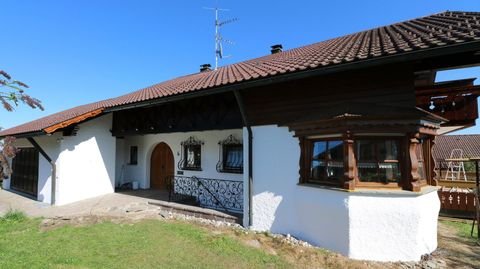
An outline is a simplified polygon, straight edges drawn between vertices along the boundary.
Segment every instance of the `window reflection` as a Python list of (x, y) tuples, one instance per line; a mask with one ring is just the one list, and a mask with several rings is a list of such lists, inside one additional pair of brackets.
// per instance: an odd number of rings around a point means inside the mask
[(360, 181), (367, 182), (379, 182), (384, 183), (399, 182), (401, 175), (399, 164), (399, 144), (398, 140), (367, 139), (356, 141), (356, 152), (358, 172)]
[(323, 181), (333, 181), (338, 182), (342, 177), (344, 173), (343, 152), (343, 141), (331, 140), (333, 141), (316, 141), (311, 144), (313, 144), (311, 168), (311, 174), (310, 181), (314, 182)]

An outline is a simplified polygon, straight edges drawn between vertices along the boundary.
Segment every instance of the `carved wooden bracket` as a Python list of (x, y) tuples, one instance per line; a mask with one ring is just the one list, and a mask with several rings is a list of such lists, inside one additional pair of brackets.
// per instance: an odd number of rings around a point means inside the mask
[(410, 169), (408, 186), (411, 191), (420, 191), (421, 185), (419, 181), (420, 180), (420, 176), (418, 172), (418, 169), (419, 165), (416, 153), (417, 148), (420, 142), (418, 140), (420, 136), (418, 133), (414, 133), (409, 140), (409, 147), (408, 154), (410, 162)]
[(440, 174), (438, 172), (435, 168), (435, 161), (433, 157), (433, 148), (436, 142), (435, 139), (437, 137), (432, 137), (430, 140), (430, 147), (429, 152), (430, 160), (431, 166), (430, 164), (431, 176), (432, 174), (430, 184), (434, 186), (438, 186), (438, 179), (440, 178)]
[(344, 154), (345, 158), (344, 163), (344, 182), (343, 186), (345, 189), (352, 190), (355, 188), (355, 183), (357, 179), (357, 170), (355, 157), (354, 152), (354, 142), (351, 132), (347, 131), (344, 135)]

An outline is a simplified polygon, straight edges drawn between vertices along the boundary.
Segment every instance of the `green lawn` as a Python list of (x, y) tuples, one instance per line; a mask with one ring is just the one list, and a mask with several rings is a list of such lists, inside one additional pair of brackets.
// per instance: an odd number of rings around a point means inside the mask
[(475, 241), (477, 237), (477, 227), (475, 226), (473, 234), (473, 238), (471, 235), (472, 223), (472, 221), (466, 221), (468, 222), (462, 221), (448, 221), (444, 220), (442, 222), (451, 227), (455, 228), (459, 237), (466, 239), (470, 241)]
[(48, 231), (40, 231), (39, 226), (41, 220), (25, 218), (22, 214), (11, 213), (0, 219), (0, 268), (266, 268), (290, 268), (289, 264), (278, 256), (270, 255), (259, 249), (247, 246), (227, 235), (215, 235), (199, 227), (186, 223), (149, 220), (133, 224), (116, 224), (108, 222), (80, 227), (66, 226)]

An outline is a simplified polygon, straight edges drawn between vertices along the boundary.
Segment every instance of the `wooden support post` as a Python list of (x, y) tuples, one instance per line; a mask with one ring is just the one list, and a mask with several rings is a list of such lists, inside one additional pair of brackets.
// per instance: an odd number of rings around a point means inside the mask
[(354, 141), (351, 132), (347, 131), (344, 135), (344, 179), (343, 188), (350, 190), (354, 190), (355, 186), (355, 182), (357, 181), (357, 169), (355, 157), (354, 152)]
[(415, 191), (417, 192), (421, 190), (420, 177), (418, 170), (419, 165), (416, 153), (417, 148), (419, 144), (419, 139), (420, 135), (418, 133), (414, 133), (416, 134), (411, 135), (409, 139), (408, 152), (407, 152), (409, 164), (408, 179), (407, 186), (406, 186), (408, 190)]
[(305, 143), (305, 137), (299, 137), (299, 145), (302, 153), (304, 153), (305, 154), (300, 154), (299, 165), (300, 169), (299, 170), (299, 174), (300, 178), (299, 182), (301, 183), (305, 183), (307, 180), (307, 175), (305, 169), (306, 166), (305, 155), (307, 151)]
[[(436, 136), (433, 136), (429, 138), (429, 150), (428, 154), (429, 162), (429, 168), (428, 168), (430, 172), (429, 181), (428, 183), (433, 186), (438, 186), (438, 179), (439, 181), (441, 175), (437, 173), (437, 172), (435, 169), (435, 161), (433, 155), (433, 148), (436, 142), (435, 141)], [(441, 163), (440, 166), (441, 168)]]

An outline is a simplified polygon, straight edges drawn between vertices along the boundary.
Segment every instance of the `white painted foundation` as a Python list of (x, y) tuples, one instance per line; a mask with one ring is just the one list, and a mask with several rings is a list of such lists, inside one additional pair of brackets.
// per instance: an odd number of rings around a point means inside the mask
[(299, 161), (300, 151), (299, 142), (288, 129), (275, 126), (261, 126), (253, 128), (253, 176), (254, 180), (253, 191), (253, 208), (252, 229), (292, 235), (315, 245), (338, 252), (351, 258), (381, 261), (418, 261), (423, 254), (430, 253), (437, 248), (437, 221), (440, 204), (436, 191), (425, 194), (416, 194), (404, 191), (392, 192), (371, 192), (363, 191), (349, 192), (302, 185), (299, 185)]

